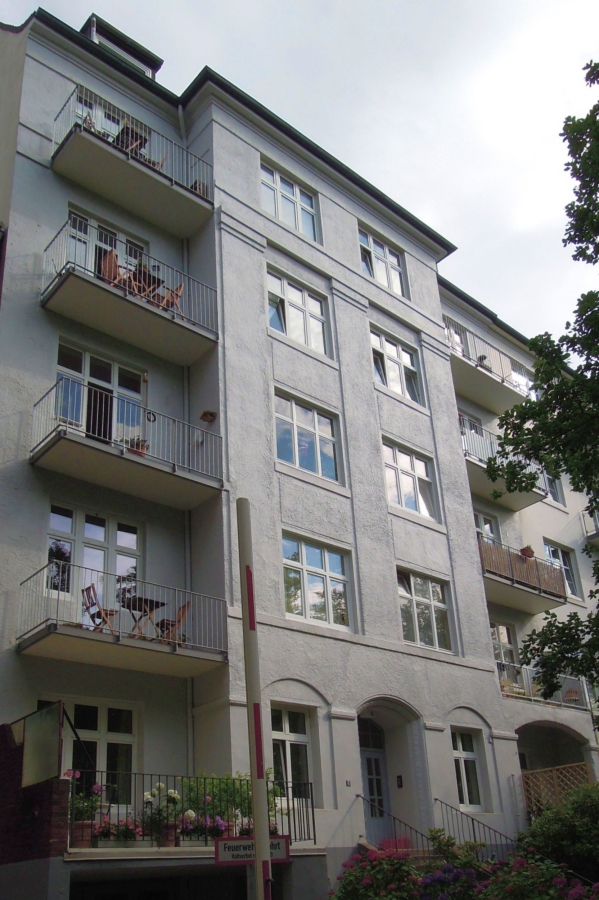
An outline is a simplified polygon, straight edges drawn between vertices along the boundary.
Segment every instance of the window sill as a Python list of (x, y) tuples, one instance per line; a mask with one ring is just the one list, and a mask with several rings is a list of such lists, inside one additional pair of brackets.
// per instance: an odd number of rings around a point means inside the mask
[(287, 622), (292, 622), (298, 625), (303, 626), (309, 625), (316, 629), (329, 629), (336, 633), (346, 634), (346, 635), (356, 633), (348, 626), (335, 625), (335, 624), (320, 620), (307, 619), (302, 616), (296, 616), (285, 612), (285, 618)]
[(406, 519), (430, 529), (441, 533), (446, 534), (447, 530), (445, 526), (429, 518), (401, 507), (394, 505), (388, 504), (388, 513), (397, 517)]
[(456, 655), (453, 650), (449, 650), (435, 647), (410, 641), (403, 640), (408, 647), (417, 648), (421, 650), (425, 650), (435, 654), (442, 654), (450, 656), (454, 656)]
[(315, 475), (291, 465), (285, 463), (279, 460), (275, 460), (275, 470), (281, 474), (287, 475), (348, 498), (351, 496), (350, 490), (346, 487), (336, 482), (333, 482), (321, 476)]
[[(387, 286), (380, 282), (373, 276), (367, 275), (359, 268), (359, 274), (363, 277), (365, 281), (374, 285), (394, 299), (403, 301), (411, 304), (411, 299), (403, 294), (399, 294), (392, 290)], [(405, 268), (404, 273), (405, 275)]]
[(339, 365), (335, 360), (320, 353), (305, 345), (299, 343), (293, 340), (286, 335), (269, 327), (267, 330), (270, 337), (312, 358), (317, 361), (337, 370), (339, 369)]
[(584, 608), (586, 604), (585, 600), (577, 596), (573, 595), (568, 595), (565, 602), (571, 603)]
[(542, 502), (547, 503), (551, 507), (567, 515), (568, 511), (565, 503), (553, 500), (550, 495), (545, 496)]
[[(323, 241), (318, 238), (314, 239), (309, 238), (297, 229), (292, 228), (282, 220), (266, 211), (261, 207), (259, 207), (259, 212), (268, 220), (278, 225), (286, 232), (299, 238), (311, 246), (319, 248), (323, 248)], [(321, 225), (318, 221), (317, 226)], [(318, 226), (316, 230), (320, 230)]]
[(375, 390), (391, 398), (404, 404), (410, 408), (427, 416), (430, 417), (430, 411), (424, 406), (399, 393), (393, 391), (387, 387), (376, 382), (373, 382)]

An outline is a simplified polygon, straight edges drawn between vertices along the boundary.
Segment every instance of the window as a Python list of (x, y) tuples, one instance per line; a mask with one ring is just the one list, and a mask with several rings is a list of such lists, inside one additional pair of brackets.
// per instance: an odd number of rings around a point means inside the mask
[(434, 498), (432, 463), (408, 450), (404, 450), (394, 445), (384, 443), (383, 451), (388, 502), (416, 512), (430, 518), (436, 518), (436, 510)]
[(500, 541), (500, 535), (498, 523), (496, 517), (485, 514), (475, 509), (473, 510), (475, 526), (477, 533), (490, 541)]
[(302, 796), (310, 780), (309, 749), (310, 745), (309, 730), (309, 718), (306, 712), (296, 709), (278, 708), (272, 707), (271, 712), (271, 721), (273, 745), (273, 774), (275, 783), (285, 783), (292, 782), (292, 790), (293, 796)]
[(310, 347), (318, 352), (331, 356), (327, 320), (327, 301), (281, 276), (268, 272), (269, 325), (271, 329), (287, 335), (293, 340)]
[(546, 557), (554, 566), (562, 568), (568, 593), (574, 596), (580, 596), (577, 585), (577, 579), (575, 573), (575, 568), (574, 555), (572, 551), (565, 550), (552, 544), (544, 540), (544, 549)]
[[(69, 211), (69, 239), (68, 258), (71, 263), (96, 277), (113, 283), (120, 271), (122, 275), (124, 270), (132, 272), (139, 266), (151, 267), (153, 275), (158, 275), (160, 266), (147, 256), (147, 246), (129, 238), (114, 227), (105, 225), (79, 213)], [(107, 259), (111, 253), (113, 258)]]
[(315, 197), (311, 194), (269, 166), (261, 164), (261, 184), (262, 208), (270, 214), (314, 241), (317, 241), (316, 207)]
[(362, 273), (374, 279), (397, 294), (407, 297), (407, 289), (404, 258), (402, 254), (390, 248), (362, 230), (359, 230), (359, 235)]
[(443, 584), (424, 577), (414, 575), (398, 569), (397, 578), (403, 635), (405, 641), (443, 650), (451, 651), (452, 649), (446, 588)]
[(451, 730), (454, 761), (460, 807), (482, 810), (482, 806), (477, 767), (477, 756), (475, 750), (475, 738), (471, 732)]
[(555, 479), (546, 473), (545, 474), (549, 494), (554, 502), (565, 506), (564, 500), (563, 491), (560, 479)]
[(285, 601), (285, 610), (288, 615), (302, 617), (311, 621), (319, 621), (338, 626), (349, 627), (349, 559), (348, 555), (313, 542), (303, 541), (284, 535), (282, 541)]
[(301, 469), (335, 481), (339, 481), (338, 451), (336, 433), (336, 421), (333, 417), (294, 400), (277, 394), (275, 399), (277, 458), (282, 461)]
[(409, 398), (418, 404), (423, 405), (422, 394), (420, 387), (417, 364), (417, 354), (396, 341), (374, 331), (371, 331), (371, 342), (373, 350), (373, 365), (375, 382)]
[(511, 664), (517, 663), (517, 643), (515, 637), (513, 626), (511, 626), (490, 622), (491, 633), (495, 657), (496, 661)]
[(108, 609), (115, 609), (122, 598), (122, 592), (125, 585), (140, 576), (141, 558), (139, 529), (137, 525), (101, 515), (52, 504), (50, 508), (48, 535), (49, 587), (53, 590), (75, 595), (80, 599), (82, 590), (94, 583), (100, 603)]

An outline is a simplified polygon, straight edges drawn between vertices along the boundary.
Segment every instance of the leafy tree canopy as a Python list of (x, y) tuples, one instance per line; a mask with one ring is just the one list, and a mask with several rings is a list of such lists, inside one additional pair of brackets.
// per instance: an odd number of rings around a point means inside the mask
[[(565, 333), (556, 340), (548, 332), (531, 339), (528, 346), (535, 356), (533, 392), (530, 397), (503, 414), (498, 421), (502, 432), (498, 455), (487, 462), (487, 474), (493, 482), (503, 477), (507, 492), (532, 490), (538, 475), (530, 466), (539, 466), (555, 479), (567, 473), (573, 490), (587, 495), (589, 516), (599, 512), (599, 291), (590, 291), (581, 295), (577, 303), (573, 323), (567, 322)], [(563, 243), (575, 247), (573, 258), (594, 265), (599, 261), (599, 100), (583, 118), (566, 117), (562, 135), (570, 156), (566, 166), (575, 182), (574, 199), (566, 208), (568, 222)], [(549, 698), (560, 686), (558, 676), (565, 672), (586, 677), (592, 684), (599, 685), (599, 612), (592, 612), (584, 621), (574, 612), (561, 624), (553, 613), (548, 616), (541, 631), (533, 631), (524, 642), (523, 662), (536, 663), (544, 697)], [(584, 69), (587, 86), (599, 85), (599, 63), (590, 62)], [(599, 598), (599, 559), (594, 558), (593, 571), (596, 587), (590, 594), (591, 599)], [(587, 546), (584, 551), (591, 557), (593, 550)], [(496, 490), (493, 495), (497, 498), (503, 493)]]

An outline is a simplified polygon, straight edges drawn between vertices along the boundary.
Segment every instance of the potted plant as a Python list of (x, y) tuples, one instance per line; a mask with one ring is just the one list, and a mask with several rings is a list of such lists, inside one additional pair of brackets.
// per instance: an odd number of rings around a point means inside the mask
[(174, 790), (167, 790), (163, 782), (157, 782), (154, 788), (144, 794), (144, 807), (140, 827), (143, 835), (149, 836), (162, 847), (177, 846), (179, 842), (180, 814), (179, 810), (181, 798), (178, 792)]
[(80, 771), (68, 769), (63, 775), (71, 779), (71, 793), (70, 814), (72, 818), (70, 824), (70, 847), (75, 848), (86, 848), (91, 847), (94, 836), (94, 828), (95, 820), (100, 804), (103, 786), (95, 783), (87, 794), (81, 789), (78, 793), (76, 781), (80, 778)]
[(526, 545), (520, 549), (520, 555), (526, 559), (530, 559), (534, 558), (535, 554), (533, 549), (530, 545)]
[(145, 457), (149, 447), (149, 442), (138, 435), (134, 437), (126, 439), (126, 444), (130, 453), (143, 457)]
[[(253, 823), (249, 822), (248, 824), (240, 827), (238, 833), (239, 837), (252, 836), (253, 834)], [(277, 823), (271, 820), (269, 823), (269, 833), (271, 836), (275, 836), (279, 834), (278, 826)]]
[(193, 809), (189, 809), (183, 814), (180, 832), (183, 839), (194, 841), (202, 842), (208, 845), (213, 845), (215, 838), (228, 835), (229, 829), (229, 824), (218, 815), (214, 818), (198, 816)]
[(142, 830), (139, 824), (135, 820), (128, 816), (124, 819), (113, 823), (106, 814), (100, 823), (97, 824), (95, 829), (96, 839), (96, 844), (97, 848), (109, 846), (112, 848), (129, 848), (138, 836), (142, 836)]

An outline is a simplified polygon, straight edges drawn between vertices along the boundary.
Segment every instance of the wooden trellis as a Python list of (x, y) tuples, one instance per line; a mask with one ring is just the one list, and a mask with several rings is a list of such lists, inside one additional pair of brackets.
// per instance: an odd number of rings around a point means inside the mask
[(574, 788), (587, 783), (591, 783), (591, 775), (587, 763), (583, 762), (555, 767), (524, 772), (522, 774), (526, 803), (529, 816), (532, 819), (548, 808), (562, 805), (565, 795)]

